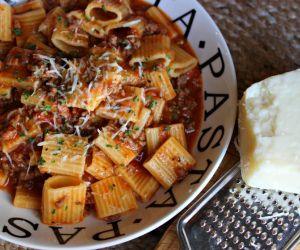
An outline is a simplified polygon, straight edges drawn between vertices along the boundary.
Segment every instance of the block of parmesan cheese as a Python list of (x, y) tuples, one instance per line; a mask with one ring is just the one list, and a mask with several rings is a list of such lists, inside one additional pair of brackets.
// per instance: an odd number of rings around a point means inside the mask
[(242, 179), (250, 186), (266, 189), (278, 190), (300, 194), (300, 69), (280, 75), (271, 77), (264, 80), (253, 85), (246, 90), (239, 106), (239, 137), (241, 160)]

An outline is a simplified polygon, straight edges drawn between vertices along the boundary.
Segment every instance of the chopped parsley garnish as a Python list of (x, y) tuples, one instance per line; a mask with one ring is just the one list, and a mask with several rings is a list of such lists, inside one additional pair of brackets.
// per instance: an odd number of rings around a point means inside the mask
[(106, 147), (112, 148), (113, 146), (110, 144), (106, 144)]
[(25, 137), (25, 133), (23, 131), (18, 135), (21, 137)]
[(152, 101), (153, 99), (154, 98), (150, 95), (148, 95), (147, 98), (147, 100)]
[(35, 138), (29, 137), (27, 141), (31, 144), (35, 141)]
[(66, 211), (68, 209), (68, 205), (67, 207), (66, 205), (64, 210)]
[(76, 141), (73, 146), (76, 147), (80, 145), (82, 143), (80, 141)]
[(22, 94), (22, 95), (25, 99), (26, 101), (29, 97), (30, 96), (31, 96), (33, 92), (29, 90), (25, 90)]
[(56, 161), (55, 160), (51, 160), (51, 163), (55, 163)]
[(47, 111), (51, 111), (51, 106), (49, 105), (45, 105), (43, 108), (43, 110)]
[(166, 68), (168, 75), (170, 72), (171, 68), (169, 67)]
[(126, 136), (130, 136), (131, 132), (131, 130), (129, 129), (125, 131), (124, 134)]
[(101, 8), (105, 13), (107, 10), (104, 4), (103, 4)]
[(138, 131), (140, 128), (141, 127), (135, 126), (133, 129), (136, 131)]
[(108, 187), (111, 192), (116, 186), (115, 184), (114, 184), (110, 185)]
[(26, 48), (31, 50), (35, 50), (36, 48), (36, 44), (31, 43), (27, 43), (25, 47)]
[(115, 147), (116, 150), (119, 150), (120, 149), (120, 145), (118, 144), (116, 144)]
[(44, 165), (45, 161), (46, 162), (43, 158), (42, 156), (38, 161), (37, 160), (38, 165)]
[(133, 99), (134, 102), (138, 102), (140, 100), (138, 96), (135, 96)]
[(151, 103), (149, 105), (150, 110), (151, 109), (155, 106), (157, 105), (157, 101), (155, 100), (151, 101)]
[(90, 18), (89, 17), (85, 15), (84, 17), (86, 21), (90, 21)]
[(64, 21), (64, 25), (66, 28), (69, 24), (67, 20)]
[(51, 214), (55, 214), (56, 213), (56, 209), (52, 209)]
[(18, 77), (15, 79), (19, 82), (22, 82), (26, 80), (28, 78), (22, 77)]
[(165, 128), (164, 126), (164, 131), (170, 131), (171, 127), (172, 126), (166, 126)]
[(22, 31), (21, 28), (14, 28), (13, 31), (14, 32), (16, 36), (21, 36), (22, 35)]
[(120, 166), (124, 167), (125, 166), (124, 163), (121, 163)]
[(66, 100), (62, 99), (59, 99), (58, 101), (60, 105), (65, 105), (66, 104)]
[(58, 138), (57, 141), (58, 144), (63, 145), (64, 143), (64, 139), (60, 138)]
[(166, 57), (169, 59), (171, 59), (171, 55), (170, 54), (166, 54)]
[(57, 21), (59, 21), (59, 22), (63, 20), (63, 17), (61, 16), (57, 16)]
[(158, 65), (154, 64), (152, 67), (153, 72), (154, 71), (157, 71), (158, 69)]

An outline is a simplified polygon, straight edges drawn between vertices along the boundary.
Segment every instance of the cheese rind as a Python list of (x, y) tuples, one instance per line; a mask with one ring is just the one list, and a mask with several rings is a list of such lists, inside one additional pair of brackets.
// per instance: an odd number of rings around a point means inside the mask
[(241, 160), (242, 179), (250, 186), (266, 189), (271, 189), (278, 190), (300, 194), (300, 69), (280, 75), (268, 78), (251, 86), (246, 90), (242, 99), (239, 105), (239, 137)]

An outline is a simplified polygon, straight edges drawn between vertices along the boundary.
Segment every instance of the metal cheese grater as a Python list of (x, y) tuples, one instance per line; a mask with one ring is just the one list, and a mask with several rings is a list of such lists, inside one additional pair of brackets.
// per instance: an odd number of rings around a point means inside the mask
[(199, 200), (188, 210), (181, 217), (177, 225), (177, 229), (182, 249), (253, 249), (257, 250), (262, 249), (292, 249), (300, 239), (300, 195), (288, 193), (265, 190), (256, 188), (252, 188), (246, 185), (241, 178), (239, 166), (236, 166), (228, 172)]

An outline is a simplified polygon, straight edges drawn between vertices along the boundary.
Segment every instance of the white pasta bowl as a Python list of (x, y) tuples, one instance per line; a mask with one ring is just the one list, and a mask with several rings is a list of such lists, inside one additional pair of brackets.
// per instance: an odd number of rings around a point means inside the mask
[(1, 226), (0, 237), (5, 240), (24, 246), (41, 249), (60, 249), (64, 248), (73, 249), (87, 249), (107, 247), (131, 240), (147, 233), (157, 228), (172, 218), (185, 208), (201, 191), (209, 181), (219, 166), (224, 156), (232, 135), (236, 114), (237, 97), (235, 72), (231, 56), (223, 36), (211, 18), (199, 3), (195, 0), (184, 1), (180, 0), (151, 0), (150, 3), (157, 5), (169, 15), (182, 29), (198, 57), (200, 62), (199, 66), (202, 70), (203, 84), (203, 99), (198, 101), (204, 103), (204, 112), (199, 111), (199, 115), (203, 116), (202, 126), (194, 146), (192, 152), (197, 161), (197, 165), (185, 179), (169, 190), (160, 189), (150, 202), (140, 205), (138, 210), (122, 217), (118, 220), (111, 222), (99, 221), (93, 214), (87, 217), (80, 224), (61, 226), (48, 226), (41, 223), (39, 213), (31, 210), (13, 207), (9, 193), (0, 192), (1, 200), (1, 209), (0, 222)]

